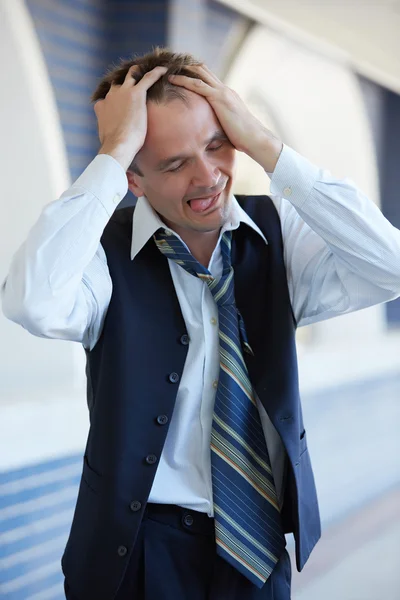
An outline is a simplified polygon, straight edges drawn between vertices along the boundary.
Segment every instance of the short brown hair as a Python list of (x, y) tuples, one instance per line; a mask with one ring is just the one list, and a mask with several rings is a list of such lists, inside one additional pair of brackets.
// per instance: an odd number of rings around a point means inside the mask
[[(147, 100), (155, 103), (162, 104), (175, 99), (179, 99), (185, 102), (187, 98), (184, 89), (174, 85), (169, 81), (168, 76), (181, 74), (195, 78), (201, 78), (187, 68), (203, 64), (191, 55), (186, 53), (175, 53), (166, 48), (156, 47), (150, 52), (141, 56), (139, 55), (127, 60), (123, 60), (118, 64), (112, 66), (99, 83), (91, 98), (92, 102), (105, 98), (112, 84), (121, 85), (124, 81), (127, 73), (131, 66), (138, 65), (139, 69), (134, 75), (137, 82), (149, 71), (153, 69), (157, 66), (165, 66), (169, 70), (154, 84), (147, 90)], [(143, 175), (136, 163), (135, 158), (128, 169), (143, 177)]]
[(124, 81), (129, 68), (134, 65), (138, 65), (138, 71), (134, 76), (138, 82), (149, 71), (153, 69), (157, 66), (164, 66), (169, 69), (147, 92), (148, 100), (157, 103), (163, 103), (178, 98), (185, 101), (185, 91), (169, 82), (168, 76), (181, 74), (195, 78), (201, 78), (191, 71), (186, 67), (202, 65), (202, 63), (189, 54), (179, 53), (175, 53), (166, 48), (156, 47), (150, 52), (144, 55), (134, 56), (130, 59), (121, 61), (118, 65), (113, 65), (99, 83), (91, 98), (92, 102), (105, 98), (112, 84), (121, 85)]

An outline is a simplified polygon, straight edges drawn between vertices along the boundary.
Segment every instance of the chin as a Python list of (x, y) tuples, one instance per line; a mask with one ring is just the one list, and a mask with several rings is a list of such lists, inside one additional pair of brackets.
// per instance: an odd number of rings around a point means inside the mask
[(192, 228), (198, 231), (207, 232), (214, 232), (220, 230), (223, 225), (227, 222), (228, 218), (228, 212), (224, 210), (225, 211), (218, 210), (209, 215), (205, 218), (203, 222), (192, 222)]
[(217, 227), (221, 227), (225, 223), (229, 216), (231, 208), (231, 204), (230, 195), (225, 189), (221, 194), (214, 209), (210, 213), (203, 216), (204, 221), (215, 221)]

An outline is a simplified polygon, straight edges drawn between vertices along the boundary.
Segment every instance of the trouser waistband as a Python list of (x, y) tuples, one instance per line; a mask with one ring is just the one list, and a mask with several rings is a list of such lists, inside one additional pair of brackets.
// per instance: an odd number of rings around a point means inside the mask
[(205, 513), (200, 512), (190, 509), (170, 504), (162, 504), (148, 503), (145, 510), (144, 517), (148, 517), (151, 519), (194, 534), (214, 535), (214, 519), (210, 517)]

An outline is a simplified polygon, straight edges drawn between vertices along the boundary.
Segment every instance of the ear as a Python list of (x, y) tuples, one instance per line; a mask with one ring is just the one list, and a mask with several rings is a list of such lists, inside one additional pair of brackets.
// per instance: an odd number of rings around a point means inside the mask
[(144, 195), (144, 191), (142, 185), (142, 177), (131, 171), (127, 171), (128, 187), (131, 192), (137, 197), (140, 197)]

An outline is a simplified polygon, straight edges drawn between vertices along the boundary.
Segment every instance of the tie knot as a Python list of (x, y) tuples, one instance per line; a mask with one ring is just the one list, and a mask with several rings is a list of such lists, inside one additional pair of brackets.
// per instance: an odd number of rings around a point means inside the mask
[[(176, 262), (183, 263), (182, 266), (188, 270), (204, 273), (209, 273), (209, 271), (195, 259), (183, 241), (175, 234), (169, 230), (160, 227), (153, 237), (158, 248), (162, 253)], [(225, 231), (221, 238), (220, 246), (223, 262), (224, 271), (228, 272), (231, 267), (231, 247), (232, 231)]]
[(163, 229), (159, 229), (154, 235), (154, 239), (157, 246), (161, 253), (183, 268), (192, 275), (199, 277), (207, 281), (210, 279), (214, 279), (210, 272), (196, 260), (182, 240), (177, 237), (177, 235), (167, 232)]

